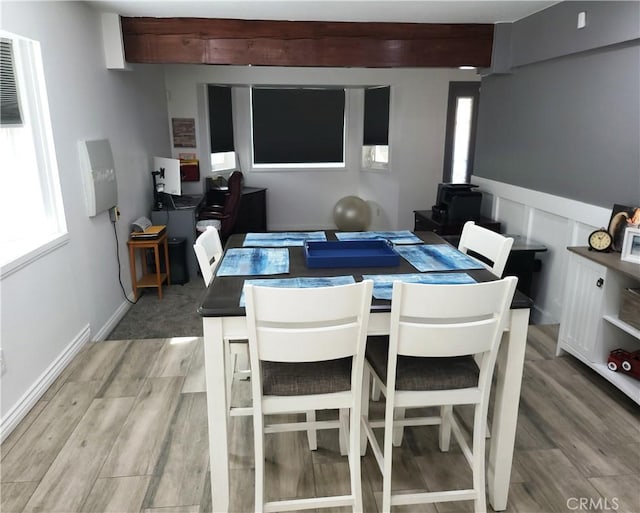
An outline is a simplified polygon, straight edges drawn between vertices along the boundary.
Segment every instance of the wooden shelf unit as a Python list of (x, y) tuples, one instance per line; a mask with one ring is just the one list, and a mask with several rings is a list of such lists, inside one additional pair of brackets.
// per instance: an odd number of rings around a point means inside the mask
[[(134, 296), (134, 302), (138, 297), (138, 289), (143, 288), (158, 288), (158, 298), (162, 300), (162, 284), (166, 282), (167, 286), (170, 281), (170, 273), (167, 230), (163, 229), (158, 237), (150, 238), (138, 238), (130, 237), (128, 242), (130, 266), (132, 285)], [(155, 262), (155, 273), (146, 273), (145, 259), (142, 257), (142, 274), (141, 279), (137, 277), (136, 263), (135, 254), (136, 250), (147, 250), (149, 249), (153, 250)], [(160, 247), (164, 246), (164, 260), (166, 272), (161, 272), (160, 257)]]
[(640, 265), (622, 262), (619, 253), (603, 253), (591, 252), (585, 247), (570, 247), (564, 301), (556, 354), (560, 355), (567, 352), (580, 360), (610, 382), (640, 405), (640, 381), (626, 374), (609, 370), (606, 365), (610, 351), (621, 348), (631, 351), (640, 350), (640, 330), (621, 320), (618, 315), (622, 290), (626, 288), (640, 288)]

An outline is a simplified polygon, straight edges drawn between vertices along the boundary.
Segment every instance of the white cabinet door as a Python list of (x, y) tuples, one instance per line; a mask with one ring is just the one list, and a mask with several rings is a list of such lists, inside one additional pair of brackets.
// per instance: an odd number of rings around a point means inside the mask
[(598, 264), (580, 257), (574, 254), (570, 254), (559, 336), (559, 343), (558, 348), (566, 350), (589, 361), (594, 361), (595, 351), (601, 335), (603, 318), (605, 281), (607, 269)]

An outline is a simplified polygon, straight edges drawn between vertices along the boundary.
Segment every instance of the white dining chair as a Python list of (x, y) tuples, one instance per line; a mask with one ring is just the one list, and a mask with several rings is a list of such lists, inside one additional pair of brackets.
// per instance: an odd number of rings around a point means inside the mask
[(218, 230), (212, 226), (208, 226), (205, 231), (198, 236), (193, 246), (204, 282), (205, 287), (209, 285), (213, 277), (215, 270), (221, 259), (223, 252), (221, 241)]
[[(477, 225), (472, 221), (467, 221), (463, 227), (463, 229), (458, 246), (460, 251), (473, 257), (481, 263), (496, 276), (501, 279), (513, 244), (513, 238), (505, 236), (483, 227)], [(487, 424), (486, 437), (490, 436), (489, 424)], [(397, 434), (396, 440), (401, 435)]]
[[(517, 278), (509, 277), (496, 281), (463, 285), (437, 285), (394, 282), (389, 337), (373, 337), (367, 344), (363, 388), (363, 401), (367, 395), (369, 381), (372, 376), (386, 398), (384, 421), (369, 421), (367, 409), (363, 409), (363, 427), (383, 477), (382, 512), (389, 513), (391, 506), (465, 500), (473, 500), (475, 513), (486, 512), (485, 483), (485, 434), (490, 387), (498, 349), (505, 324), (505, 318), (514, 294)], [(415, 493), (394, 494), (391, 488), (393, 433), (399, 426), (440, 425), (439, 446), (442, 451), (448, 451), (452, 431), (473, 472), (473, 488)], [(474, 405), (472, 447), (467, 444), (453, 410), (456, 405)], [(440, 416), (404, 418), (404, 409), (440, 406)], [(382, 451), (372, 430), (384, 426), (384, 447)], [(396, 418), (395, 409), (402, 409), (402, 418)]]
[[(193, 246), (205, 286), (209, 285), (222, 258), (223, 252), (223, 248), (218, 229), (212, 226), (207, 226), (205, 230), (197, 237)], [(250, 371), (248, 368), (248, 346), (246, 341), (234, 341), (226, 340), (225, 343), (227, 354), (229, 358), (230, 375), (240, 379), (246, 379), (250, 377)], [(231, 379), (227, 387), (227, 392), (230, 398), (231, 390)], [(241, 364), (238, 363), (239, 358), (243, 360)]]
[(475, 258), (484, 265), (497, 277), (501, 278), (514, 241), (512, 237), (507, 237), (483, 227), (476, 225), (474, 221), (467, 221), (463, 227), (458, 247), (459, 251), (474, 257), (478, 255), (482, 258)]
[[(367, 328), (371, 302), (372, 282), (368, 280), (359, 283), (332, 287), (308, 288), (274, 288), (245, 285), (246, 311), (251, 364), (255, 462), (255, 512), (282, 511), (349, 506), (355, 511), (363, 511), (362, 501), (360, 455), (362, 379)], [(351, 493), (347, 495), (269, 501), (265, 502), (265, 470), (264, 437), (267, 433), (335, 428), (340, 428), (348, 439)], [(348, 411), (348, 415), (340, 415), (338, 421), (313, 421), (265, 425), (265, 415), (296, 413), (311, 408), (315, 410), (335, 409)]]
[[(465, 223), (459, 242), (458, 250), (476, 259), (497, 277), (501, 278), (514, 241), (513, 238), (505, 236), (487, 229), (483, 227), (476, 225), (474, 221), (469, 221)], [(371, 392), (371, 398), (376, 401), (379, 400), (380, 392), (375, 382), (373, 382)], [(402, 436), (402, 430), (396, 430), (395, 444), (399, 446)], [(401, 410), (397, 415), (402, 416)]]

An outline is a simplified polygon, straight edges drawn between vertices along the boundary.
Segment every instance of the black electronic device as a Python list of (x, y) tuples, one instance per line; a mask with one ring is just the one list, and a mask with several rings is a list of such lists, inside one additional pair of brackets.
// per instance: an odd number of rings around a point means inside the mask
[(154, 206), (154, 210), (162, 210), (164, 206), (162, 200), (160, 193), (161, 188), (162, 190), (162, 182), (158, 182), (158, 178), (163, 180), (164, 176), (164, 168), (160, 168), (159, 170), (151, 172), (153, 183)]
[(458, 223), (468, 221), (477, 221), (480, 217), (482, 197), (482, 192), (472, 190), (478, 185), (469, 184), (449, 183), (440, 183), (438, 187), (436, 204), (432, 208), (432, 213), (433, 219), (439, 222)]

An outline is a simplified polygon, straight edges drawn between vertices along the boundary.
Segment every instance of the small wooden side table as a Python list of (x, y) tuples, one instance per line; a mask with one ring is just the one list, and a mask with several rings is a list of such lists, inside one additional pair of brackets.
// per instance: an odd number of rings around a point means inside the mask
[[(166, 281), (167, 285), (170, 283), (170, 272), (167, 233), (165, 229), (158, 237), (152, 238), (130, 238), (128, 242), (130, 266), (134, 300), (138, 300), (138, 288), (158, 288), (158, 298), (162, 300), (162, 283)], [(138, 280), (136, 271), (135, 252), (138, 249), (153, 249), (155, 261), (155, 273), (146, 273), (145, 267), (143, 258), (143, 272), (142, 277)], [(164, 256), (166, 273), (161, 273), (160, 258), (160, 246), (164, 245)]]

